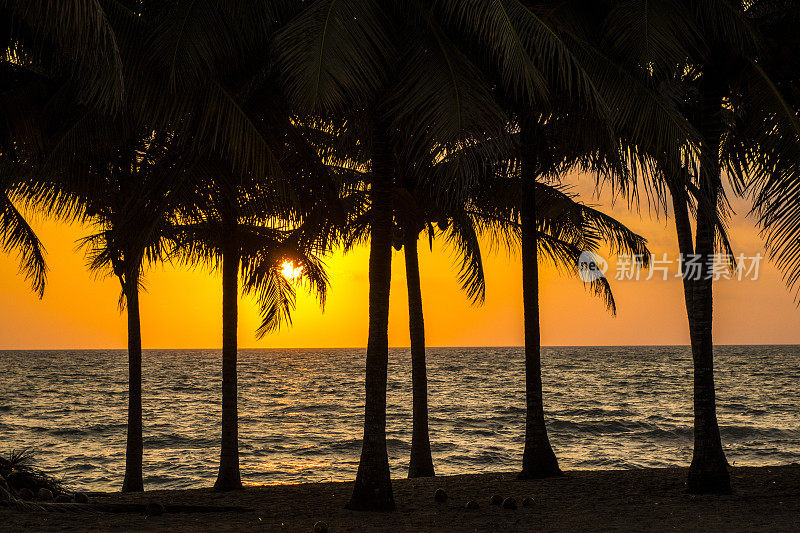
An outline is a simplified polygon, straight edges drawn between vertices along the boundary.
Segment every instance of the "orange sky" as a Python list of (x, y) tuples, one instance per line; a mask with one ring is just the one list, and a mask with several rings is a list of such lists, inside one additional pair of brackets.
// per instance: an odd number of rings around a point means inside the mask
[[(34, 219), (34, 225), (47, 248), (50, 271), (45, 298), (40, 302), (28, 289), (12, 257), (0, 254), (0, 349), (125, 348), (126, 338), (124, 316), (118, 310), (119, 283), (113, 278), (95, 279), (86, 269), (83, 254), (76, 250), (75, 240), (84, 235), (86, 230)], [(616, 318), (609, 315), (598, 300), (587, 293), (578, 279), (562, 277), (547, 266), (541, 270), (542, 343), (546, 345), (601, 345), (688, 344), (688, 333), (680, 280), (616, 281), (613, 260), (609, 274), (619, 310)], [(459, 290), (450, 250), (437, 245), (432, 252), (422, 245), (420, 258), (427, 341), (429, 346), (497, 346), (522, 344), (521, 272), (518, 258), (503, 252), (485, 258), (487, 281), (487, 300), (483, 307), (471, 306)], [(257, 341), (253, 335), (259, 321), (256, 307), (250, 299), (240, 301), (240, 347), (365, 347), (367, 332), (367, 248), (361, 248), (345, 256), (337, 254), (327, 259), (332, 284), (324, 314), (311, 297), (300, 295), (292, 327)], [(221, 296), (219, 275), (200, 269), (191, 271), (168, 266), (154, 268), (146, 277), (147, 292), (140, 298), (144, 348), (215, 348), (221, 345)], [(720, 344), (800, 344), (800, 312), (773, 266), (765, 260), (761, 265), (759, 281), (721, 281), (715, 285), (715, 341)], [(672, 220), (652, 219), (644, 206), (641, 215), (629, 211), (624, 201), (611, 206), (608, 198), (590, 199), (592, 178), (582, 178), (573, 192), (587, 193), (582, 198), (598, 205), (647, 238), (652, 253), (678, 257)], [(394, 251), (389, 337), (391, 346), (408, 346), (407, 313), (403, 253)], [(745, 217), (746, 205), (740, 203), (730, 231), (735, 251), (747, 254), (765, 253), (751, 221)]]

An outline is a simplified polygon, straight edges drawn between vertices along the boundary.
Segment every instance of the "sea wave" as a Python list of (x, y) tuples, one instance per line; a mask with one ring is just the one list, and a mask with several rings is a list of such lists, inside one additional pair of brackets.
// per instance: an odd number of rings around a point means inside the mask
[[(545, 412), (551, 442), (563, 469), (668, 467), (687, 464), (692, 455), (691, 361), (688, 347), (620, 347), (546, 348), (542, 351)], [(357, 467), (363, 431), (363, 349), (353, 350), (241, 350), (239, 360), (240, 456), (244, 478), (250, 483), (281, 483), (353, 479)], [(86, 490), (118, 490), (123, 478), (127, 407), (127, 358), (124, 351), (0, 352), (0, 430), (3, 434), (0, 453), (15, 449), (34, 449), (43, 468)], [(525, 423), (524, 354), (521, 348), (433, 348), (428, 351), (430, 441), (437, 473), (446, 474), (517, 469), (520, 464)], [(143, 372), (145, 479), (148, 489), (211, 486), (216, 476), (220, 440), (219, 351), (208, 350), (149, 351), (145, 354)], [(729, 461), (737, 465), (800, 463), (800, 417), (795, 400), (800, 374), (800, 347), (718, 347), (716, 368), (720, 430)], [(389, 364), (387, 443), (393, 475), (406, 475), (411, 438), (411, 370), (408, 349), (392, 349)]]

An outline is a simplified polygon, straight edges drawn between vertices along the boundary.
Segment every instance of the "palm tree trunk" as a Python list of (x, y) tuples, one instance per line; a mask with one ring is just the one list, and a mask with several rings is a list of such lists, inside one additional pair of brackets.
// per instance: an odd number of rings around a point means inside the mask
[(721, 175), (719, 152), (722, 133), (722, 111), (723, 89), (721, 80), (712, 68), (705, 72), (705, 78), (701, 91), (701, 117), (700, 131), (702, 135), (700, 177), (701, 197), (698, 201), (695, 251), (703, 265), (700, 279), (692, 281), (692, 310), (689, 317), (694, 368), (694, 451), (688, 477), (688, 491), (696, 493), (723, 493), (731, 490), (728, 466), (722, 446), (717, 418), (713, 366), (713, 345), (712, 330), (713, 308), (712, 280), (709, 275), (713, 258), (716, 229), (715, 221), (718, 202), (721, 189)]
[(223, 335), (222, 358), (222, 431), (220, 465), (217, 479), (214, 486), (215, 490), (223, 491), (241, 489), (242, 485), (240, 474), (238, 447), (238, 414), (237, 367), (238, 291), (238, 272), (240, 257), (238, 246), (233, 237), (235, 230), (233, 229), (227, 233), (229, 242), (223, 244), (222, 274), (223, 280)]
[(417, 245), (418, 233), (408, 228), (405, 233), (404, 249), (408, 297), (412, 375), (413, 416), (411, 449), (408, 478), (434, 476), (428, 424), (428, 402), (424, 322)]
[(140, 492), (144, 490), (143, 483), (143, 431), (142, 408), (142, 354), (138, 291), (138, 279), (123, 275), (122, 285), (126, 303), (128, 327), (129, 397), (127, 433), (125, 474), (122, 488), (122, 492)]
[(369, 266), (369, 328), (366, 361), (366, 390), (364, 432), (360, 461), (352, 496), (347, 508), (359, 510), (387, 511), (395, 509), (386, 444), (386, 395), (388, 372), (388, 327), (391, 272), (391, 252), (393, 215), (391, 199), (394, 167), (392, 149), (385, 129), (376, 126), (373, 136), (373, 144), (371, 196), (371, 236)]
[[(677, 237), (681, 259), (681, 271), (686, 272), (685, 262), (690, 256), (694, 254), (694, 247), (690, 220), (685, 188), (679, 181), (668, 183), (673, 205)], [(692, 313), (692, 289), (691, 280), (684, 276), (683, 281), (685, 304), (687, 311), (687, 318)], [(691, 324), (691, 317), (689, 321)]]
[(536, 202), (535, 189), (537, 168), (535, 140), (532, 131), (523, 124), (522, 131), (522, 186), (523, 190), (521, 212), (524, 325), (525, 341), (526, 405), (525, 445), (523, 455), (523, 466), (519, 478), (538, 478), (561, 475), (558, 462), (550, 444), (544, 419), (543, 396), (541, 370), (537, 234), (536, 221)]

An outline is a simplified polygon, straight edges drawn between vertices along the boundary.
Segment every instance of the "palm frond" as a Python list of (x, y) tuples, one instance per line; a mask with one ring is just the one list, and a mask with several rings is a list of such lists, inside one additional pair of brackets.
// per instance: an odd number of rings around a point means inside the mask
[(108, 110), (115, 110), (121, 105), (124, 95), (123, 69), (119, 46), (104, 3), (99, 0), (78, 0), (54, 4), (45, 0), (27, 0), (23, 2), (12, 0), (0, 0), (0, 8), (12, 17), (12, 39), (17, 44), (12, 53), (18, 64), (46, 64), (55, 69), (55, 76), (64, 73), (70, 77), (82, 103), (100, 106)]
[(453, 248), (460, 263), (458, 277), (460, 283), (468, 298), (475, 304), (481, 304), (485, 301), (486, 289), (485, 278), (479, 238), (472, 219), (463, 212), (454, 214), (449, 219), (449, 225), (445, 233), (446, 242)]
[(0, 247), (4, 252), (17, 255), (19, 263), (19, 272), (30, 282), (32, 290), (39, 298), (43, 297), (46, 282), (47, 270), (44, 247), (31, 227), (6, 194), (0, 194)]
[[(540, 231), (537, 240), (539, 254), (554, 265), (558, 271), (578, 277), (578, 265), (581, 255), (586, 251), (584, 247)], [(593, 295), (600, 297), (608, 310), (614, 315), (616, 314), (616, 305), (610, 285), (606, 277), (602, 275), (596, 279), (584, 284)]]
[(347, 112), (351, 106), (358, 106), (375, 95), (385, 82), (395, 55), (387, 29), (393, 26), (388, 18), (384, 3), (370, 0), (316, 0), (277, 33), (274, 44), (276, 59), (285, 89), (292, 100), (303, 110)]

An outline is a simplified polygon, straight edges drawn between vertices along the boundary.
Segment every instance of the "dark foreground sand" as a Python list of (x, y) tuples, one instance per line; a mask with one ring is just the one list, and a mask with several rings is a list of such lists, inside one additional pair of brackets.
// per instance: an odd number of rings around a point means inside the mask
[[(624, 471), (573, 471), (558, 479), (519, 481), (511, 474), (464, 475), (420, 480), (396, 480), (394, 484), (398, 510), (392, 513), (353, 512), (344, 509), (351, 490), (351, 483), (331, 483), (254, 487), (239, 492), (220, 494), (208, 489), (177, 491), (156, 491), (135, 495), (107, 494), (94, 496), (93, 502), (122, 503), (160, 502), (164, 505), (222, 505), (248, 508), (248, 512), (206, 513), (170, 513), (151, 517), (140, 513), (112, 514), (59, 514), (36, 512), (20, 512), (0, 507), (0, 531), (128, 531), (132, 530), (189, 531), (313, 531), (315, 521), (326, 521), (330, 531), (412, 531), (653, 530), (800, 531), (800, 465), (733, 469), (734, 494), (719, 496), (692, 496), (684, 493), (685, 469), (655, 469)], [(519, 503), (525, 495), (534, 498), (536, 506), (511, 510), (489, 505), (492, 494), (516, 497)], [(449, 495), (448, 502), (437, 504), (432, 496), (437, 488), (443, 488)], [(480, 509), (468, 510), (463, 507), (468, 500), (478, 500)]]

